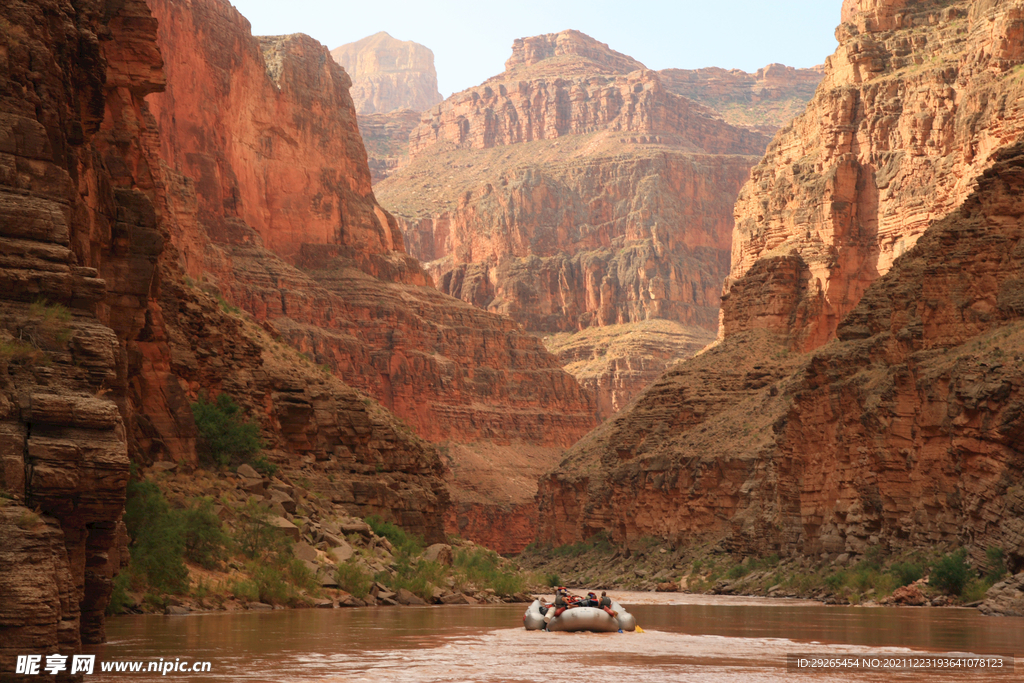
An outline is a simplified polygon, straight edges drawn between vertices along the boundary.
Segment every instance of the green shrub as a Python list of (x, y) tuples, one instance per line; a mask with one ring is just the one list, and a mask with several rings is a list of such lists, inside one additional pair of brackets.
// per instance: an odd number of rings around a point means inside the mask
[(370, 526), (372, 531), (377, 535), (385, 538), (391, 543), (397, 554), (414, 555), (422, 552), (423, 546), (422, 540), (408, 533), (393, 523), (385, 521), (375, 514), (365, 518), (366, 523)]
[(279, 468), (276, 464), (270, 461), (264, 455), (259, 455), (251, 460), (250, 464), (256, 471), (265, 476), (270, 477), (277, 473)]
[(259, 597), (259, 589), (254, 581), (250, 580), (235, 580), (228, 583), (228, 590), (235, 598), (252, 602), (258, 601)]
[(826, 587), (834, 593), (839, 592), (846, 584), (849, 576), (845, 570), (841, 570), (825, 578), (824, 581)]
[(130, 569), (126, 568), (113, 578), (111, 595), (106, 610), (107, 616), (121, 614), (125, 612), (130, 600), (128, 594), (128, 588), (131, 582)]
[(286, 564), (288, 575), (294, 585), (314, 595), (319, 595), (321, 587), (314, 572), (309, 569), (306, 564), (297, 558), (292, 557)]
[(180, 516), (171, 509), (156, 484), (146, 481), (128, 483), (124, 519), (131, 541), (129, 548), (134, 570), (143, 574), (149, 586), (166, 593), (182, 593), (188, 588), (188, 571), (184, 564), (185, 536)]
[(250, 498), (244, 506), (236, 508), (236, 526), (234, 534), (234, 540), (243, 554), (252, 559), (267, 559), (281, 554), (288, 545), (288, 540), (270, 524), (270, 511), (258, 503), (255, 498)]
[(470, 550), (463, 550), (456, 553), (454, 567), (476, 585), (493, 589), (498, 595), (510, 595), (525, 590), (525, 580), (518, 572), (505, 569), (497, 553), (480, 548)]
[(69, 325), (72, 319), (70, 311), (63, 305), (50, 303), (44, 298), (40, 298), (30, 305), (29, 310), (30, 322), (22, 329), (22, 334), (26, 335), (33, 344), (40, 349), (57, 350), (63, 348), (74, 332)]
[(350, 562), (337, 564), (336, 577), (340, 588), (358, 598), (364, 598), (369, 592), (371, 587), (372, 581), (371, 577), (355, 564)]
[(967, 552), (963, 549), (959, 549), (953, 553), (945, 555), (933, 565), (928, 584), (946, 593), (959, 596), (963, 591), (972, 573), (967, 561)]
[(224, 557), (226, 548), (230, 542), (230, 537), (223, 531), (221, 521), (213, 511), (214, 501), (209, 498), (201, 498), (194, 502), (192, 506), (180, 513), (184, 535), (184, 554), (187, 559), (209, 569), (215, 569)]
[(1007, 573), (1005, 562), (1005, 554), (1002, 548), (996, 547), (989, 547), (986, 551), (986, 570), (985, 579), (991, 586), (1000, 581)]
[(908, 585), (922, 578), (924, 574), (924, 567), (920, 564), (912, 562), (899, 562), (892, 565), (889, 570), (895, 579), (899, 587)]
[(738, 564), (729, 569), (726, 574), (727, 578), (735, 580), (747, 575), (751, 570), (748, 565)]
[(260, 562), (251, 562), (247, 568), (251, 577), (251, 581), (255, 586), (259, 601), (270, 604), (289, 603), (293, 597), (293, 592), (290, 586), (286, 583), (280, 570), (272, 565)]
[(244, 420), (240, 407), (228, 394), (221, 394), (213, 401), (209, 401), (201, 394), (196, 402), (190, 404), (200, 437), (199, 448), (200, 454), (204, 461), (216, 465), (225, 466), (246, 462), (258, 453), (262, 447), (259, 427), (255, 423)]

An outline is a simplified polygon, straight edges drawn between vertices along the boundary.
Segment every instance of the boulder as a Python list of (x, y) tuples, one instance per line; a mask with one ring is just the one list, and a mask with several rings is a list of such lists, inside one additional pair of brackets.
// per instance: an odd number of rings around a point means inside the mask
[(249, 602), (248, 605), (248, 609), (253, 610), (265, 611), (268, 610), (274, 610), (272, 605), (260, 602)]
[(400, 603), (404, 605), (425, 605), (428, 603), (407, 589), (402, 588), (397, 591), (395, 599)]
[(469, 604), (473, 604), (476, 602), (472, 602), (464, 594), (458, 593), (448, 593), (440, 598), (442, 604), (449, 605)]
[(894, 591), (887, 603), (906, 606), (921, 606), (925, 605), (929, 602), (918, 585), (912, 584), (898, 588)]
[(438, 543), (427, 547), (423, 554), (423, 559), (441, 564), (447, 566), (451, 566), (453, 562), (453, 551), (450, 545)]
[(334, 602), (328, 599), (322, 599), (317, 601), (314, 605), (315, 608), (322, 609), (333, 609), (335, 606)]
[(264, 488), (264, 484), (261, 478), (249, 478), (243, 477), (238, 486), (245, 491), (253, 494), (262, 495)]
[(248, 464), (241, 464), (235, 471), (244, 479), (260, 479), (262, 482), (262, 477), (253, 467)]
[(318, 558), (318, 554), (317, 550), (307, 543), (303, 541), (296, 544), (293, 549), (293, 553), (296, 558), (304, 561), (315, 562)]
[(665, 582), (657, 584), (657, 590), (660, 592), (678, 592), (680, 588), (679, 584), (675, 582)]
[(296, 502), (286, 493), (279, 490), (271, 489), (269, 493), (269, 498), (272, 503), (280, 505), (283, 509), (289, 513), (295, 513), (296, 509)]
[(352, 558), (354, 551), (352, 547), (345, 541), (340, 541), (340, 543), (335, 547), (331, 549), (330, 554), (339, 562), (345, 562)]
[(986, 594), (986, 599), (977, 607), (983, 614), (994, 616), (1012, 616), (1019, 617), (1024, 616), (1024, 571), (1000, 582), (991, 587)]
[(361, 607), (366, 605), (367, 603), (362, 600), (351, 595), (346, 594), (338, 599), (338, 607)]
[(300, 539), (300, 529), (289, 520), (279, 516), (274, 516), (269, 518), (268, 523), (273, 527), (281, 531), (282, 533), (297, 543)]
[(168, 605), (163, 612), (167, 615), (186, 615), (190, 613), (190, 609), (188, 607), (175, 605)]

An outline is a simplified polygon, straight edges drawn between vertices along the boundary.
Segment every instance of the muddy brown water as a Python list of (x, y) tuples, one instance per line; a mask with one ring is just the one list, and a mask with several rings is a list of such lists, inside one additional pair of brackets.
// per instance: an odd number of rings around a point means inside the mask
[[(1024, 680), (1024, 618), (987, 618), (970, 609), (831, 607), (813, 603), (702, 596), (681, 596), (654, 604), (630, 604), (628, 596), (621, 596), (645, 633), (589, 634), (526, 632), (520, 622), (525, 605), (315, 610), (204, 614), (178, 617), (136, 616), (113, 618), (108, 623), (108, 643), (87, 650), (97, 656), (97, 672), (85, 679), (95, 681), (176, 679), (194, 682), (320, 682), (389, 681), (414, 683), (470, 681), (484, 683), (592, 681), (696, 682), (749, 681), (961, 681)], [(799, 653), (818, 656), (879, 653), (904, 656), (927, 652), (1017, 655), (1016, 672), (991, 673), (964, 670), (905, 672), (848, 671), (807, 673), (788, 670), (787, 655)], [(211, 661), (210, 674), (100, 673), (101, 662), (160, 660)]]

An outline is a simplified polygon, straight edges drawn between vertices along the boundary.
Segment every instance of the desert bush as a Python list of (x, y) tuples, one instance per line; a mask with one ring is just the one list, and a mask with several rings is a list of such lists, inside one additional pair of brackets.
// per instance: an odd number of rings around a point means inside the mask
[(188, 571), (183, 561), (185, 549), (185, 536), (180, 516), (171, 509), (157, 485), (147, 481), (129, 482), (127, 490), (124, 519), (131, 540), (129, 548), (134, 574), (138, 579), (143, 579), (151, 588), (168, 593), (181, 593), (188, 588)]
[(358, 598), (363, 598), (369, 593), (372, 582), (372, 578), (357, 565), (351, 562), (338, 563), (336, 574), (336, 578), (340, 588)]
[(918, 563), (908, 561), (895, 563), (889, 568), (889, 572), (893, 575), (899, 587), (908, 585), (922, 578), (924, 574), (924, 567)]
[(180, 513), (184, 538), (184, 554), (187, 559), (209, 569), (216, 568), (224, 557), (231, 540), (223, 530), (221, 522), (213, 510), (213, 500), (209, 498), (199, 498), (191, 506)]
[(257, 455), (262, 447), (259, 427), (255, 423), (245, 420), (239, 405), (228, 394), (220, 394), (211, 402), (201, 394), (196, 402), (190, 404), (195, 422), (200, 436), (200, 456), (208, 463), (223, 466), (247, 462)]
[(408, 533), (400, 527), (390, 522), (385, 521), (377, 515), (372, 515), (364, 519), (376, 535), (386, 538), (393, 546), (396, 555), (404, 555), (413, 556), (423, 551), (423, 541), (417, 537)]
[(455, 554), (454, 565), (457, 570), (476, 585), (493, 589), (498, 595), (510, 595), (524, 590), (526, 580), (517, 572), (506, 569), (502, 564), (501, 559), (495, 552), (479, 548), (471, 550), (460, 550)]
[(971, 577), (972, 572), (967, 562), (967, 552), (961, 548), (954, 552), (946, 555), (941, 558), (933, 565), (928, 584), (946, 593), (959, 596)]
[(236, 525), (233, 538), (239, 549), (245, 556), (251, 559), (272, 559), (282, 554), (288, 548), (288, 540), (270, 524), (270, 511), (258, 503), (254, 498), (250, 498), (245, 505), (235, 509), (236, 519)]
[(985, 579), (991, 586), (998, 582), (1006, 575), (1007, 571), (1005, 561), (1005, 553), (1002, 548), (996, 547), (989, 547), (986, 551), (986, 570)]
[(30, 320), (21, 331), (37, 348), (45, 350), (55, 350), (63, 348), (74, 332), (69, 325), (72, 319), (70, 311), (63, 305), (49, 303), (45, 298), (40, 298), (30, 305), (29, 310)]

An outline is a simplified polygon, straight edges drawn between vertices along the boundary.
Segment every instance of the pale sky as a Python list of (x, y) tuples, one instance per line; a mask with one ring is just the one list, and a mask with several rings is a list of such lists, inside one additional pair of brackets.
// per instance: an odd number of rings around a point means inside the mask
[(803, 68), (819, 64), (835, 50), (834, 29), (839, 24), (841, 0), (629, 0), (520, 0), (516, 2), (395, 0), (232, 0), (234, 4), (251, 23), (255, 36), (304, 32), (332, 49), (384, 30), (397, 39), (419, 42), (434, 51), (440, 91), (444, 96), (471, 87), (502, 71), (514, 39), (575, 28), (654, 69), (716, 66), (754, 71), (774, 61)]

